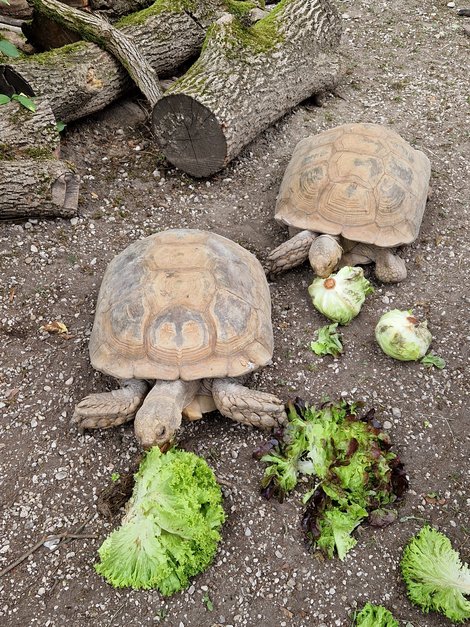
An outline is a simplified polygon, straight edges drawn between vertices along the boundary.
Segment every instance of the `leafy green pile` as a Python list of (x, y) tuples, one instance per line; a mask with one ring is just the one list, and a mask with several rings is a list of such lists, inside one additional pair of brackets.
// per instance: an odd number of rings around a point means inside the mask
[(394, 618), (390, 611), (382, 606), (378, 606), (366, 603), (363, 609), (356, 615), (355, 622), (355, 627), (399, 627), (399, 623)]
[(96, 571), (115, 587), (131, 587), (135, 589), (157, 588), (163, 595), (170, 595), (188, 585), (190, 578), (206, 569), (215, 555), (220, 537), (219, 531), (225, 517), (222, 505), (221, 491), (212, 471), (203, 459), (190, 452), (173, 449), (163, 454), (158, 447), (153, 447), (146, 455), (135, 477), (134, 491), (121, 526), (107, 537), (99, 550), (101, 561), (95, 565)]
[(310, 343), (310, 348), (316, 355), (323, 356), (330, 354), (337, 358), (343, 351), (343, 348), (340, 335), (337, 331), (338, 323), (335, 323), (330, 325), (325, 325), (316, 331), (317, 336), (317, 340)]
[(384, 526), (396, 519), (396, 513), (383, 508), (403, 495), (408, 486), (403, 466), (396, 454), (390, 451), (390, 437), (382, 431), (372, 409), (361, 419), (357, 417), (358, 404), (349, 404), (345, 401), (325, 404), (318, 409), (306, 405), (298, 399), (295, 404), (290, 404), (288, 424), (267, 443), (254, 453), (255, 457), (268, 464), (262, 480), (263, 495), (267, 498), (277, 496), (280, 500), (296, 486), (300, 475), (311, 476), (312, 486), (302, 500), (308, 505), (301, 523), (311, 544), (331, 558), (336, 550), (341, 560), (357, 542), (351, 535), (354, 529), (365, 519), (369, 517), (369, 522), (377, 526)]
[(444, 534), (429, 526), (424, 526), (405, 548), (401, 562), (401, 569), (407, 588), (408, 595), (411, 601), (417, 605), (426, 613), (432, 610), (442, 613), (453, 622), (460, 623), (470, 619), (470, 602), (463, 595), (470, 595), (470, 568), (461, 562), (459, 555), (452, 547), (450, 540)]

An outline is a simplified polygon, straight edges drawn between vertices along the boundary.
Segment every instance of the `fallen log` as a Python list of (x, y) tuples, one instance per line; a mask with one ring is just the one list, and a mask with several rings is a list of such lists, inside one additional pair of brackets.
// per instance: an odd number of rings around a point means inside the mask
[(36, 216), (43, 217), (59, 216), (70, 217), (77, 214), (79, 183), (79, 176), (75, 173), (72, 165), (58, 160), (60, 149), (60, 138), (55, 118), (47, 100), (39, 98), (35, 100), (36, 111), (32, 112), (14, 101), (0, 106), (0, 219), (13, 219)]
[(34, 216), (41, 218), (55, 216), (70, 217), (76, 215), (78, 202), (79, 178), (74, 172), (70, 165), (62, 161), (51, 159), (0, 160), (0, 219), (13, 219)]
[[(3, 79), (7, 73), (11, 81), (12, 69), (16, 74), (17, 79), (37, 94), (47, 96), (57, 120), (68, 122), (78, 119), (101, 109), (123, 95), (132, 88), (132, 83), (126, 71), (117, 60), (94, 44), (81, 41), (55, 50), (12, 61), (8, 65), (0, 66), (0, 93), (7, 93), (8, 86)], [(123, 18), (114, 25), (139, 43), (140, 49), (158, 76), (169, 76), (186, 61), (199, 53), (208, 27), (219, 17), (225, 5), (221, 0), (191, 0), (191, 12), (185, 9), (185, 4), (176, 0), (157, 0), (150, 8)]]
[(208, 176), (221, 169), (260, 133), (301, 101), (315, 94), (333, 89), (340, 79), (342, 68), (341, 56), (336, 51), (341, 36), (341, 21), (337, 12), (328, 0), (283, 0), (264, 18), (246, 29), (233, 15), (226, 15), (209, 29), (201, 55), (188, 72), (172, 85), (154, 108), (152, 118), (153, 130), (160, 148), (171, 163), (191, 175), (198, 177)]
[[(78, 10), (60, 0), (33, 0), (35, 8), (43, 16), (73, 31), (82, 35), (84, 39), (95, 42), (118, 59), (136, 84), (149, 101), (152, 106), (164, 95), (159, 83), (157, 74), (131, 38), (102, 18)], [(77, 0), (67, 0), (67, 2), (74, 2)]]
[(45, 99), (35, 99), (36, 111), (33, 113), (13, 101), (0, 107), (0, 160), (26, 158), (59, 158), (60, 137), (56, 121), (49, 104)]
[[(73, 43), (82, 39), (77, 33), (63, 27), (50, 18), (34, 9), (32, 21), (23, 23), (22, 30), (28, 41), (38, 51), (45, 51), (64, 46)], [(76, 8), (85, 9), (89, 7), (88, 0), (60, 0), (70, 6)]]
[[(61, 26), (51, 19), (39, 13), (35, 9), (31, 22), (23, 24), (23, 32), (27, 37), (29, 42), (39, 51), (51, 50), (83, 39), (76, 33)], [(105, 16), (109, 20), (116, 20), (120, 17), (127, 14), (136, 12), (148, 7), (153, 3), (152, 0), (61, 0), (66, 4), (73, 7), (87, 10), (91, 10), (97, 14)]]
[(115, 19), (121, 16), (142, 10), (148, 7), (153, 3), (152, 0), (90, 0), (89, 4), (94, 13), (105, 15), (110, 19)]

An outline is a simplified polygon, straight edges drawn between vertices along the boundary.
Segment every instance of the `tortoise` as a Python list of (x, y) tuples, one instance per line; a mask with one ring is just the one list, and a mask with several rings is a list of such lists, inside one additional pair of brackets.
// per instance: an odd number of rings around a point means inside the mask
[(94, 323), (89, 343), (90, 360), (94, 368), (120, 380), (120, 389), (105, 393), (91, 394), (76, 405), (73, 420), (81, 429), (106, 428), (135, 419), (135, 435), (144, 449), (157, 444), (164, 449), (173, 438), (184, 416), (192, 420), (201, 418), (203, 413), (217, 409), (224, 415), (236, 421), (262, 427), (276, 426), (286, 421), (284, 404), (275, 396), (243, 386), (244, 376), (267, 364), (273, 356), (273, 338), (270, 294), (263, 268), (255, 256), (239, 245), (219, 235), (199, 230), (175, 229), (157, 233), (133, 243), (111, 261), (104, 275), (98, 297)]
[(357, 123), (339, 126), (302, 140), (297, 144), (282, 181), (276, 204), (275, 219), (289, 227), (291, 239), (274, 249), (267, 258), (267, 272), (273, 275), (299, 265), (308, 257), (313, 270), (319, 277), (327, 277), (338, 267), (375, 262), (375, 275), (383, 283), (401, 282), (407, 275), (404, 261), (394, 253), (394, 248), (414, 241), (418, 234), (427, 199), (430, 174), (430, 161), (424, 153), (413, 148), (392, 129), (382, 125)]

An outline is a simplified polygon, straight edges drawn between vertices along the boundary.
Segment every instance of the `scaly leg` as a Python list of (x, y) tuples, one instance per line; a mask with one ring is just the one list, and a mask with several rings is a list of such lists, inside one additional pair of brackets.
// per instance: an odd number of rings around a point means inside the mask
[(212, 385), (213, 398), (218, 410), (224, 415), (235, 421), (263, 428), (275, 427), (286, 422), (287, 418), (283, 402), (273, 395), (263, 392), (250, 389), (238, 383), (235, 379), (226, 378), (224, 379), (214, 379)]
[(341, 262), (342, 266), (344, 261), (349, 265), (361, 265), (372, 262), (375, 262), (375, 275), (382, 283), (397, 283), (407, 278), (407, 272), (405, 262), (399, 256), (395, 254), (393, 249), (380, 248), (373, 245), (358, 243), (344, 257)]
[(267, 257), (266, 264), (266, 271), (268, 275), (275, 275), (295, 267), (303, 263), (308, 257), (308, 253), (312, 243), (318, 234), (305, 230), (299, 233), (273, 250)]
[(137, 411), (142, 404), (149, 388), (145, 380), (122, 380), (120, 389), (105, 393), (92, 394), (86, 397), (76, 405), (72, 419), (78, 426), (80, 430), (100, 428), (107, 428), (120, 425), (133, 419)]

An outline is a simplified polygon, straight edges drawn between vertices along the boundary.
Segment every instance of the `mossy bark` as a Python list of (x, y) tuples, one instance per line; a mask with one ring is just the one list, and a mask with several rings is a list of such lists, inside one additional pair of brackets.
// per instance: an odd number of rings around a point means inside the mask
[(314, 94), (330, 90), (336, 86), (342, 74), (342, 59), (337, 50), (341, 33), (341, 20), (333, 5), (327, 0), (282, 0), (267, 16), (250, 27), (245, 27), (234, 15), (225, 16), (209, 29), (200, 57), (184, 76), (168, 89), (164, 98), (157, 103), (153, 112), (153, 128), (160, 147), (170, 162), (193, 176), (208, 176), (221, 169), (263, 130), (300, 102)]
[(158, 77), (134, 40), (102, 18), (76, 9), (65, 4), (64, 0), (32, 0), (36, 11), (65, 27), (82, 35), (84, 39), (97, 43), (100, 47), (109, 52), (118, 59), (136, 84), (149, 101), (152, 106), (164, 95), (159, 84)]
[(56, 121), (48, 102), (43, 99), (36, 99), (36, 109), (34, 113), (21, 106), (18, 102), (13, 101), (0, 107), (0, 160), (37, 157), (48, 158), (58, 158), (59, 152), (60, 136), (56, 127)]
[(56, 127), (56, 120), (46, 99), (37, 98), (35, 103), (37, 111), (31, 112), (15, 101), (0, 106), (0, 219), (13, 219), (36, 216), (45, 217), (61, 216), (70, 217), (76, 214), (78, 205), (79, 178), (71, 165), (59, 160), (60, 144), (60, 137)]
[(76, 214), (78, 202), (79, 178), (74, 172), (70, 165), (58, 159), (36, 159), (6, 160), (0, 161), (0, 219), (13, 219), (32, 216), (43, 217), (59, 216), (70, 217)]
[[(32, 1), (31, 3), (34, 7), (33, 18), (30, 22), (23, 24), (22, 29), (28, 40), (35, 48), (38, 51), (45, 51), (64, 46), (73, 43), (82, 39), (76, 32), (69, 30), (47, 16), (38, 12), (36, 7)], [(61, 0), (64, 4), (77, 9), (86, 9), (89, 5), (88, 0)]]
[[(14, 69), (28, 83), (35, 94), (47, 96), (57, 120), (67, 122), (83, 117), (103, 108), (121, 96), (132, 88), (132, 82), (126, 71), (114, 57), (93, 43), (78, 42), (58, 49), (10, 62), (8, 66), (0, 66), (0, 92), (4, 93), (2, 81), (2, 70), (6, 67)], [(141, 51), (158, 76), (169, 76), (184, 62), (198, 54), (201, 48), (207, 28), (221, 13), (224, 3), (219, 0), (157, 0), (152, 6), (117, 22), (115, 26), (139, 43)], [(189, 2), (191, 10), (187, 8)]]

